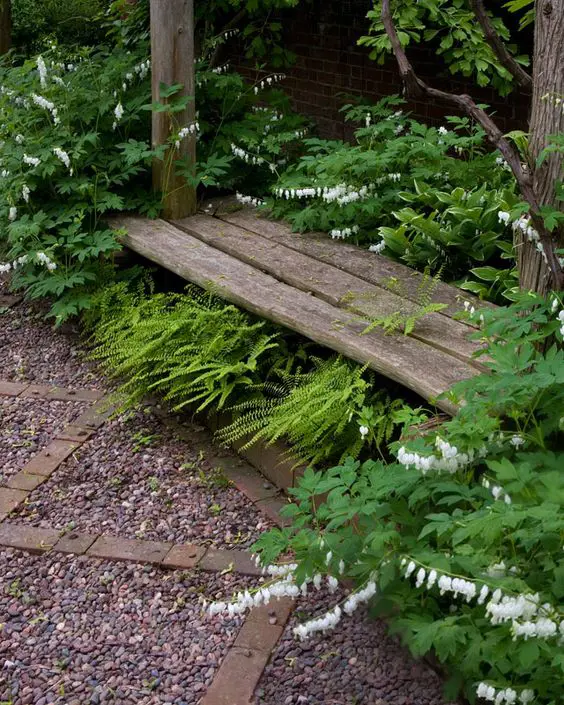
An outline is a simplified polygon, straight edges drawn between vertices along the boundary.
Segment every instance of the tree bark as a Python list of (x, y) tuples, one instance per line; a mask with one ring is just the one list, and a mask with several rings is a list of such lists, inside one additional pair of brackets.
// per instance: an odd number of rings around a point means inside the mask
[(0, 56), (6, 53), (11, 49), (12, 43), (12, 31), (11, 8), (11, 0), (0, 0)]
[[(536, 168), (534, 163), (529, 166), (522, 165), (520, 153), (512, 142), (506, 138), (491, 117), (468, 95), (459, 95), (432, 88), (418, 77), (402, 46), (394, 24), (389, 0), (382, 0), (382, 20), (393, 50), (407, 95), (411, 97), (426, 97), (436, 99), (452, 105), (463, 111), (483, 127), (490, 142), (499, 149), (514, 174), (523, 199), (529, 204), (531, 224), (538, 235), (538, 242), (530, 242), (521, 233), (516, 236), (517, 257), (520, 275), (520, 287), (524, 290), (532, 290), (544, 294), (551, 289), (564, 290), (564, 270), (555, 252), (556, 248), (562, 246), (562, 228), (554, 234), (547, 230), (540, 214), (541, 206), (557, 204), (554, 189), (562, 164), (562, 157), (550, 160), (551, 168)], [(555, 102), (557, 98), (563, 99), (564, 87), (563, 73), (564, 33), (564, 0), (537, 0), (537, 15), (542, 14), (545, 21), (535, 24), (535, 46), (533, 82), (540, 81), (533, 93), (534, 104), (531, 125), (537, 131), (537, 137), (533, 136), (531, 149), (534, 160), (547, 143), (547, 136), (562, 131), (562, 104)], [(560, 110), (559, 115), (548, 118), (546, 107), (542, 108), (537, 104), (550, 99), (546, 95), (547, 90), (551, 90), (553, 111)], [(541, 114), (545, 116), (542, 121), (537, 118)]]
[[(564, 132), (564, 109), (562, 101), (564, 97), (564, 0), (537, 0), (536, 7), (533, 70), (533, 90), (529, 145), (530, 151), (533, 187), (539, 206), (551, 206), (562, 209), (562, 202), (557, 202), (555, 188), (557, 181), (562, 180), (564, 161), (563, 155), (556, 153), (549, 155), (540, 166), (535, 166), (539, 155), (548, 143), (548, 136)], [(555, 282), (544, 259), (535, 246), (520, 234), (518, 238), (520, 282), (521, 289), (537, 291), (544, 294), (551, 289), (563, 289), (562, 282)], [(552, 234), (556, 247), (564, 248), (564, 228), (560, 227)]]
[[(160, 84), (182, 84), (183, 88), (176, 95), (192, 97), (185, 109), (176, 113), (152, 112), (152, 147), (166, 144), (172, 134), (193, 123), (195, 119), (194, 25), (193, 0), (151, 0), (152, 97), (154, 102), (165, 102), (160, 96)], [(183, 177), (175, 175), (174, 159), (187, 159), (195, 168), (196, 158), (196, 142), (194, 136), (190, 135), (181, 141), (178, 150), (174, 146), (168, 149), (163, 160), (155, 160), (153, 166), (153, 187), (163, 194), (163, 218), (181, 218), (196, 212), (196, 189)]]

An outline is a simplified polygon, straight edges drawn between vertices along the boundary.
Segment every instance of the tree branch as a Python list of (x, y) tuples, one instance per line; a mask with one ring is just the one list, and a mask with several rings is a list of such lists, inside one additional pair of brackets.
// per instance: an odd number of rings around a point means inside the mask
[(472, 9), (483, 31), (486, 41), (500, 62), (512, 75), (521, 87), (532, 92), (532, 78), (522, 67), (509, 52), (504, 42), (499, 35), (493, 25), (489, 16), (486, 11), (482, 0), (469, 0)]
[(448, 93), (430, 86), (418, 77), (402, 46), (397, 33), (390, 9), (390, 0), (382, 0), (382, 20), (400, 71), (400, 75), (404, 84), (407, 96), (416, 98), (429, 97), (449, 104), (473, 118), (484, 130), (490, 142), (500, 151), (513, 173), (523, 197), (530, 206), (532, 222), (539, 235), (546, 257), (546, 262), (554, 283), (562, 284), (563, 272), (556, 254), (552, 236), (546, 229), (540, 214), (540, 205), (534, 190), (531, 177), (527, 169), (523, 167), (519, 152), (512, 142), (508, 141), (492, 119), (469, 95)]

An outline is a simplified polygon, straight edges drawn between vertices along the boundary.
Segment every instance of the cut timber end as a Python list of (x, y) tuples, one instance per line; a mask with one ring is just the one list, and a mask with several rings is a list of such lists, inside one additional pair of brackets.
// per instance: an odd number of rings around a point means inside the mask
[[(433, 401), (459, 381), (477, 374), (479, 370), (471, 357), (472, 347), (465, 337), (471, 329), (446, 317), (430, 316), (422, 321), (420, 336), (386, 335), (379, 327), (363, 335), (369, 321), (361, 312), (354, 313), (343, 307), (339, 299), (346, 287), (366, 286), (366, 282), (359, 281), (335, 267), (324, 263), (321, 269), (312, 269), (320, 263), (301, 253), (258, 238), (251, 245), (252, 257), (244, 257), (245, 248), (249, 248), (248, 232), (209, 217), (197, 216), (182, 221), (182, 229), (162, 220), (151, 221), (143, 218), (121, 216), (113, 219), (112, 226), (128, 231), (122, 242), (131, 249), (203, 288), (212, 287), (215, 294), (264, 318), (271, 320), (370, 368), (414, 391), (427, 400)], [(376, 295), (373, 305), (381, 300), (384, 307), (392, 307), (397, 303), (392, 293), (373, 286)], [(437, 406), (451, 414), (457, 409), (449, 399), (436, 400)], [(442, 338), (442, 345), (433, 344), (432, 337)], [(312, 274), (321, 283), (315, 284), (311, 281)], [(329, 291), (336, 287), (339, 297)]]

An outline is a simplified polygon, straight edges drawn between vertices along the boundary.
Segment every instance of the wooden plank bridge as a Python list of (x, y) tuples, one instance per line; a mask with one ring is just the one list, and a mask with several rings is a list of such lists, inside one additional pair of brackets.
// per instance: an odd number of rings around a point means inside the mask
[[(427, 315), (418, 321), (412, 334), (387, 334), (379, 327), (364, 333), (371, 320), (389, 315), (400, 310), (407, 313), (418, 308), (418, 291), (422, 275), (383, 256), (315, 234), (300, 235), (292, 232), (287, 225), (265, 219), (253, 211), (217, 205), (213, 215), (200, 214), (173, 221), (153, 220), (132, 216), (117, 216), (112, 219), (112, 226), (127, 231), (122, 240), (125, 246), (193, 283), (214, 291), (217, 295), (258, 315), (295, 331), (346, 356), (411, 389), (428, 401), (433, 401), (456, 382), (474, 375), (485, 369), (472, 357), (479, 345), (469, 340), (473, 327), (452, 317), (461, 308), (461, 299), (471, 299), (478, 305), (485, 305), (453, 287), (440, 282), (434, 291), (433, 300), (447, 305), (443, 311)], [(442, 410), (452, 413), (457, 409), (449, 399), (440, 399), (435, 402)], [(401, 282), (401, 297), (397, 292), (391, 281)]]

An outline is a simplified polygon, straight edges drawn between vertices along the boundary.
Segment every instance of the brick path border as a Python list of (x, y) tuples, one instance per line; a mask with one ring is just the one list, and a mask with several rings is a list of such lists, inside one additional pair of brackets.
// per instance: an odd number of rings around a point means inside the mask
[[(68, 389), (56, 386), (15, 383), (0, 380), (0, 396), (69, 401), (88, 401), (92, 404), (73, 423), (68, 425), (0, 489), (0, 546), (40, 554), (52, 551), (108, 560), (149, 564), (165, 569), (184, 569), (214, 572), (231, 572), (248, 576), (261, 576), (262, 572), (256, 565), (247, 551), (232, 549), (217, 549), (194, 544), (176, 544), (77, 532), (67, 532), (6, 521), (10, 514), (75, 451), (101, 427), (114, 410), (110, 397), (106, 397), (99, 391), (87, 389)], [(249, 705), (271, 655), (283, 632), (293, 608), (293, 600), (283, 599), (272, 605), (251, 610), (199, 705)], [(211, 460), (221, 468), (233, 485), (276, 524), (282, 525), (286, 523), (279, 513), (285, 502), (276, 486), (270, 485), (258, 471), (243, 463), (237, 468), (218, 455)], [(177, 431), (180, 426), (161, 411), (157, 418)]]

